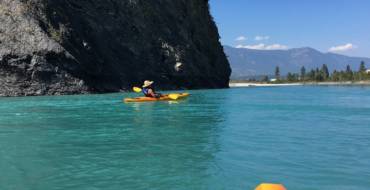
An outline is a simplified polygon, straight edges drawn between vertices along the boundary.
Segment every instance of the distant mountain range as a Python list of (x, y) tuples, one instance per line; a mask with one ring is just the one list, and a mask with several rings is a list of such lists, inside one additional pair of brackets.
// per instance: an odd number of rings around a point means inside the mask
[(224, 46), (224, 50), (231, 65), (232, 71), (231, 79), (254, 77), (252, 76), (269, 75), (274, 75), (276, 65), (280, 67), (281, 74), (284, 75), (290, 72), (294, 72), (299, 73), (302, 66), (305, 66), (307, 71), (326, 64), (331, 72), (334, 70), (344, 70), (348, 64), (354, 70), (358, 70), (361, 61), (365, 61), (366, 65), (370, 66), (370, 58), (352, 57), (331, 53), (323, 53), (312, 48), (298, 48), (287, 50), (257, 50), (241, 48), (236, 48), (228, 46)]

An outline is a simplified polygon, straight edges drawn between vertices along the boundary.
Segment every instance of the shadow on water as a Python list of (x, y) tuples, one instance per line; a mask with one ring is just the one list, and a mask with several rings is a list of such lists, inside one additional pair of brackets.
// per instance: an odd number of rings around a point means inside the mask
[(0, 170), (7, 174), (0, 179), (0, 188), (11, 189), (140, 189), (194, 189), (207, 188), (209, 185), (206, 179), (214, 175), (215, 155), (219, 149), (218, 139), (224, 118), (219, 108), (225, 98), (219, 95), (216, 100), (197, 90), (190, 98), (184, 101), (172, 102), (137, 103), (127, 104), (121, 103), (121, 94), (57, 97), (40, 97), (11, 99), (0, 107), (1, 111), (8, 109), (7, 114), (0, 116), (0, 145), (1, 151), (0, 160)]

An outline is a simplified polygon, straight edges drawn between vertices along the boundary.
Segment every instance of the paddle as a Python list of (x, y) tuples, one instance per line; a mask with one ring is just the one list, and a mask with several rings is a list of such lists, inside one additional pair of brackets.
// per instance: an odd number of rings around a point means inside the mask
[(137, 93), (141, 93), (142, 91), (142, 89), (138, 87), (133, 87), (133, 91)]
[[(179, 94), (169, 94), (168, 97), (172, 100), (177, 100), (179, 98)], [(142, 91), (142, 89), (138, 87), (133, 87), (133, 91), (137, 93), (141, 93)]]

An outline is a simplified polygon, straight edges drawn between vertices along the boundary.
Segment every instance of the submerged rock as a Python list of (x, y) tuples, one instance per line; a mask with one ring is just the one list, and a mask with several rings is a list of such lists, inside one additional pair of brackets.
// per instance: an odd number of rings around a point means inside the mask
[(166, 89), (191, 88), (219, 88), (228, 87), (229, 77), (231, 71), (219, 40), (218, 32), (210, 14), (207, 0), (105, 0), (96, 1), (78, 0), (0, 0), (0, 96), (49, 95), (100, 92), (116, 92), (129, 89), (134, 85), (139, 85), (144, 79), (155, 80), (158, 87)]

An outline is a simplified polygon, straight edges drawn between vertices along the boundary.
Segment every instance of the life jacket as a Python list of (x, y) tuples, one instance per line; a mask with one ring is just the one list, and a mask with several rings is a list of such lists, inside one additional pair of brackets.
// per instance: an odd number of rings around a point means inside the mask
[(152, 96), (149, 94), (149, 89), (151, 88), (142, 88), (142, 90), (143, 94), (147, 97), (148, 97)]

